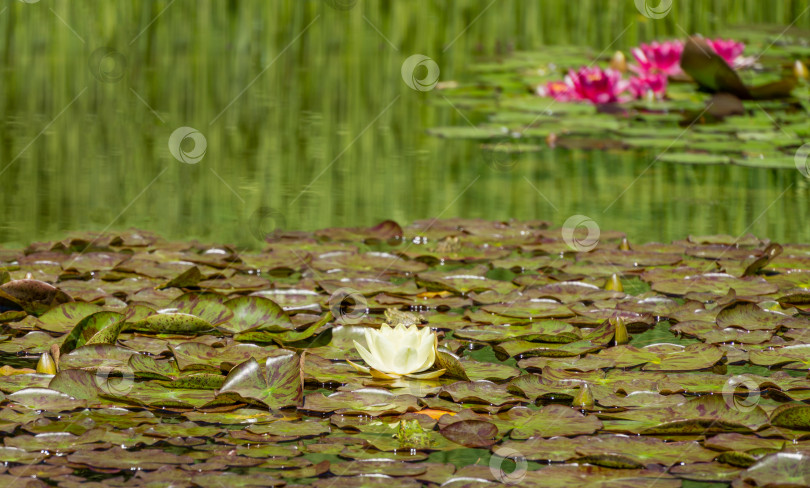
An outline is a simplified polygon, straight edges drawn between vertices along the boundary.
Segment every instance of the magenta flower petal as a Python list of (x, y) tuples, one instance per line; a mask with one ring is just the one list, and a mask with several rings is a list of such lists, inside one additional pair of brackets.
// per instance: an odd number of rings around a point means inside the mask
[(595, 104), (599, 104), (617, 102), (619, 94), (627, 89), (627, 83), (621, 79), (621, 73), (610, 68), (603, 70), (598, 67), (582, 67), (578, 71), (570, 70), (567, 79), (571, 84), (578, 98), (588, 100)]
[(745, 46), (744, 44), (730, 39), (726, 40), (722, 39), (706, 39), (707, 44), (731, 66), (734, 66), (736, 59), (741, 56)]
[(662, 43), (654, 42), (647, 44), (642, 44), (638, 47), (631, 50), (631, 53), (638, 64), (630, 68), (640, 74), (650, 74), (659, 72), (670, 76), (682, 73), (680, 66), (680, 59), (683, 48), (683, 43), (679, 41), (667, 41)]
[(661, 98), (665, 95), (668, 77), (662, 73), (655, 73), (629, 78), (629, 92), (636, 98), (644, 98), (648, 93), (652, 93), (655, 98)]

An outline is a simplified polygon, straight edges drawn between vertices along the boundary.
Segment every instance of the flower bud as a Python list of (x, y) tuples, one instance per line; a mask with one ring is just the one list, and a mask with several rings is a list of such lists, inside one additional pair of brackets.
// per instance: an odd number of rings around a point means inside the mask
[(44, 374), (55, 375), (57, 371), (56, 370), (56, 366), (54, 360), (48, 352), (44, 352), (41, 356), (37, 364), (36, 371), (37, 373)]
[(793, 67), (794, 74), (796, 78), (801, 79), (808, 80), (809, 75), (807, 66), (800, 60), (796, 60)]
[(621, 51), (616, 51), (611, 58), (610, 63), (610, 68), (618, 71), (623, 73), (627, 71), (627, 64), (625, 54)]
[(590, 387), (588, 383), (583, 383), (580, 387), (579, 391), (575, 397), (574, 397), (572, 405), (579, 408), (586, 409), (594, 407), (594, 398)]
[(610, 318), (610, 322), (614, 325), (615, 329), (614, 338), (616, 346), (617, 345), (627, 344), (629, 341), (629, 337), (627, 329), (623, 319), (619, 317)]
[(623, 292), (623, 286), (617, 274), (613, 273), (607, 281), (605, 285), (605, 290)]

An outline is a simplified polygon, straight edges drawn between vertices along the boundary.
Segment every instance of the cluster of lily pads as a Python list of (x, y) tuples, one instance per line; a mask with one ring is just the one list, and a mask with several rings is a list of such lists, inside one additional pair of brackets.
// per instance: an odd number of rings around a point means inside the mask
[[(471, 127), (468, 116), (456, 126), (430, 128), (428, 132), (439, 137), (480, 140), (489, 158), (496, 163), (507, 157), (556, 147), (584, 149), (652, 151), (657, 162), (692, 164), (736, 164), (744, 166), (801, 170), (806, 175), (807, 166), (796, 161), (810, 135), (806, 122), (810, 105), (810, 88), (807, 81), (810, 53), (802, 36), (748, 31), (736, 33), (738, 38), (747, 38), (747, 43), (729, 39), (709, 39), (699, 36), (640, 45), (630, 51), (633, 62), (629, 63), (622, 52), (600, 57), (582, 47), (549, 46), (538, 52), (518, 52), (474, 66), (462, 82), (442, 84), (442, 96), (456, 107), (481, 115), (484, 121)], [(623, 73), (633, 73), (625, 80)]]
[(404, 228), (389, 220), (371, 228), (327, 229), (314, 232), (274, 232), (261, 253), (190, 242), (168, 242), (151, 233), (133, 230), (114, 234), (77, 234), (59, 241), (0, 250), (0, 462), (0, 485), (5, 486), (398, 486), (484, 487), (502, 483), (533, 487), (680, 486), (702, 481), (745, 487), (810, 486), (810, 245), (781, 245), (750, 236), (693, 236), (671, 243), (630, 244), (621, 232), (603, 231), (595, 248), (577, 251), (560, 231), (541, 221), (511, 222), (454, 219), (416, 222)]

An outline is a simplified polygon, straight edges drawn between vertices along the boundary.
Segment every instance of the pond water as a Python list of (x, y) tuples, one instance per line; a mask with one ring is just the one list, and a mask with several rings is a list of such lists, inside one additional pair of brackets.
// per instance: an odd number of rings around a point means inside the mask
[[(62, 236), (66, 231), (147, 228), (174, 239), (194, 238), (250, 246), (260, 245), (255, 236), (276, 228), (309, 230), (334, 226), (365, 226), (390, 218), (404, 224), (420, 218), (459, 217), (542, 219), (560, 225), (572, 214), (588, 215), (602, 227), (625, 231), (632, 241), (667, 241), (693, 234), (750, 232), (780, 241), (810, 241), (810, 228), (799, 224), (808, 214), (808, 183), (798, 171), (752, 169), (732, 166), (691, 167), (654, 163), (655, 151), (602, 151), (549, 149), (521, 156), (507, 172), (487, 163), (478, 142), (444, 140), (425, 134), (430, 127), (465, 124), (483, 116), (456, 108), (439, 90), (421, 93), (408, 88), (401, 76), (402, 61), (416, 53), (436, 60), (442, 82), (466, 80), (478, 59), (499, 59), (513, 50), (539, 50), (545, 44), (578, 44), (609, 52), (650, 40), (696, 32), (727, 36), (731, 25), (756, 22), (761, 29), (808, 28), (810, 21), (802, 2), (735, 2), (733, 7), (724, 3), (680, 2), (667, 18), (657, 22), (639, 15), (632, 2), (612, 2), (608, 8), (584, 1), (576, 11), (562, 1), (533, 2), (499, 1), (424, 2), (417, 10), (406, 3), (291, 1), (269, 10), (258, 0), (239, 2), (159, 2), (140, 4), (13, 2), (0, 7), (2, 74), (0, 165), (0, 199), (4, 213), (0, 242), (10, 246)], [(167, 144), (173, 131), (184, 126), (200, 132), (207, 146), (198, 164), (183, 164), (172, 156)]]

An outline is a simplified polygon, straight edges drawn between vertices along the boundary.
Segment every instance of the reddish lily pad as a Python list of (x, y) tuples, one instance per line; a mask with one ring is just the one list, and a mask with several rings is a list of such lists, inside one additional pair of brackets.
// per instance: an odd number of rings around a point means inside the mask
[(40, 315), (55, 306), (72, 301), (74, 299), (56, 287), (42, 281), (31, 279), (21, 279), (19, 280), (13, 280), (0, 285), (0, 305), (6, 306), (17, 307), (31, 314)]
[(492, 423), (482, 420), (474, 420), (470, 419), (452, 423), (440, 429), (440, 433), (446, 438), (458, 444), (471, 448), (488, 447), (494, 444), (497, 440), (498, 428)]

